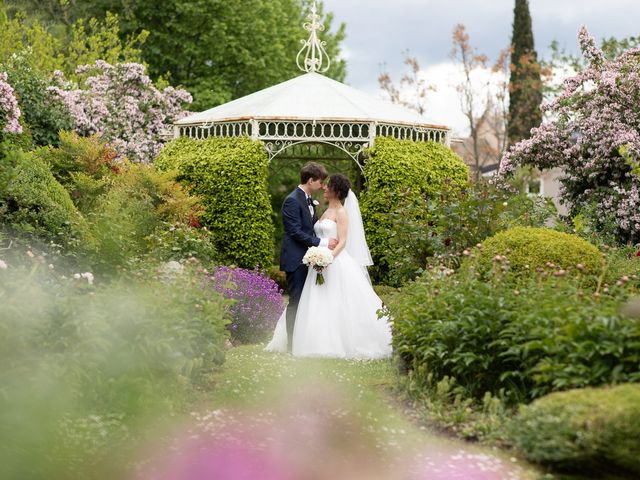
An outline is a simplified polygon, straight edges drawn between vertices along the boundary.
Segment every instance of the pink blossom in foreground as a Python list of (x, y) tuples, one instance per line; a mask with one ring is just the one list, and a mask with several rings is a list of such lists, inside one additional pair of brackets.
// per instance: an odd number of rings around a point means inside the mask
[(49, 87), (49, 91), (66, 105), (75, 124), (75, 131), (81, 135), (99, 134), (112, 144), (121, 157), (126, 157), (135, 162), (150, 163), (159, 152), (171, 133), (171, 124), (185, 115), (184, 105), (193, 101), (191, 96), (186, 90), (167, 87), (161, 91), (156, 88), (149, 77), (145, 74), (145, 66), (135, 63), (123, 63), (112, 65), (99, 59), (95, 64), (79, 66), (76, 72), (86, 76), (80, 88), (76, 88), (66, 81), (61, 72), (54, 72), (54, 86)]
[(3, 130), (4, 132), (18, 134), (22, 133), (22, 127), (19, 122), (21, 114), (15, 94), (14, 90), (8, 82), (8, 77), (6, 72), (0, 72), (0, 121), (5, 123)]

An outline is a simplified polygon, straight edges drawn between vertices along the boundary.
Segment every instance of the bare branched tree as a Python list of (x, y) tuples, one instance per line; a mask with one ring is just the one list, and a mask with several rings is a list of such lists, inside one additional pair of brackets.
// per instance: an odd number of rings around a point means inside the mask
[[(479, 53), (470, 43), (470, 38), (464, 25), (458, 24), (453, 30), (451, 58), (461, 67), (462, 78), (456, 86), (459, 96), (461, 109), (467, 120), (470, 135), (463, 143), (465, 160), (473, 166), (476, 180), (481, 176), (481, 167), (498, 162), (507, 147), (506, 124), (508, 116), (508, 86), (510, 49), (503, 50), (492, 67), (488, 67), (488, 56)], [(480, 81), (475, 73), (484, 70), (493, 74)], [(496, 77), (501, 79), (495, 83)]]
[(408, 52), (404, 52), (406, 57), (403, 63), (409, 67), (409, 72), (404, 74), (401, 78), (398, 87), (393, 81), (390, 75), (387, 71), (383, 71), (378, 78), (378, 82), (381, 89), (388, 95), (390, 100), (394, 103), (400, 104), (406, 107), (414, 110), (421, 114), (425, 113), (427, 101), (427, 96), (430, 91), (435, 91), (435, 86), (427, 83), (425, 79), (420, 74), (421, 68), (417, 58), (408, 56)]

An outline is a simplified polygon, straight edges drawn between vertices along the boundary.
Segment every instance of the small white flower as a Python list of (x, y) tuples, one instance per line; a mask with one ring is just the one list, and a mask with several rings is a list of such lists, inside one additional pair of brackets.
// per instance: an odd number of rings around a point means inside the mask
[(319, 201), (315, 200), (313, 200), (313, 204), (314, 206), (318, 206), (320, 204)]
[(93, 283), (94, 277), (92, 273), (90, 272), (86, 272), (81, 274), (81, 277), (86, 279), (88, 283), (88, 284), (92, 285)]
[(53, 264), (49, 264), (48, 267), (48, 268), (52, 270), (54, 269), (54, 265)]
[(508, 207), (508, 202), (503, 202), (503, 204), (502, 205), (506, 207), (507, 205)]
[(184, 270), (184, 266), (177, 261), (173, 260), (163, 263), (160, 268), (160, 271), (165, 274), (181, 274)]
[(0, 260), (0, 270), (5, 270), (9, 267), (8, 266), (3, 260)]
[(73, 276), (74, 279), (80, 279), (81, 277), (82, 276), (78, 273), (75, 273)]
[(27, 251), (26, 254), (31, 258), (35, 257), (34, 256), (34, 255), (31, 251)]

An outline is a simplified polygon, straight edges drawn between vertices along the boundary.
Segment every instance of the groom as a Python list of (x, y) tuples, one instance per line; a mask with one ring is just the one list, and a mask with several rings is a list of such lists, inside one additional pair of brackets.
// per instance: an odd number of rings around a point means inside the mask
[(337, 244), (337, 239), (320, 239), (315, 235), (313, 226), (317, 219), (315, 208), (316, 203), (312, 198), (312, 194), (323, 188), (323, 181), (328, 177), (325, 167), (316, 163), (309, 162), (300, 171), (300, 185), (285, 198), (282, 208), (282, 215), (284, 230), (280, 259), (280, 269), (286, 273), (287, 287), (289, 295), (289, 303), (287, 307), (286, 318), (287, 335), (288, 341), (287, 348), (290, 353), (292, 349), (292, 340), (297, 308), (309, 268), (301, 262), (308, 248), (314, 246), (324, 246), (333, 250)]

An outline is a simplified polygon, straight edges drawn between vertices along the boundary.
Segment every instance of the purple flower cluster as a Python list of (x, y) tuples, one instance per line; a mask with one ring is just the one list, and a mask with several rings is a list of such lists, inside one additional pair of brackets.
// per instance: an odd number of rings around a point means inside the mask
[(19, 122), (19, 119), (21, 114), (15, 94), (14, 90), (8, 82), (7, 72), (0, 72), (0, 122), (5, 123), (3, 130), (5, 132), (18, 134), (22, 133), (22, 127)]
[(185, 90), (168, 87), (161, 91), (154, 86), (151, 80), (145, 73), (145, 66), (135, 63), (123, 63), (112, 65), (99, 59), (94, 64), (79, 66), (75, 72), (85, 76), (82, 88), (74, 88), (59, 71), (53, 75), (54, 86), (49, 87), (49, 91), (63, 102), (69, 110), (75, 124), (75, 131), (81, 135), (101, 134), (106, 140), (112, 143), (119, 155), (135, 162), (150, 163), (159, 152), (170, 134), (172, 122), (184, 116), (183, 105), (192, 102), (192, 96)]
[(275, 281), (268, 277), (265, 272), (257, 269), (253, 270), (221, 266), (216, 268), (210, 278), (213, 288), (226, 298), (235, 300), (230, 307), (232, 322), (229, 327), (232, 335), (235, 339), (246, 343), (263, 341), (272, 333), (278, 320), (284, 309), (283, 293)]
[(583, 208), (595, 205), (604, 217), (615, 219), (620, 241), (640, 241), (640, 178), (632, 171), (640, 160), (640, 61), (640, 49), (631, 49), (612, 60), (607, 60), (602, 52), (598, 49), (592, 36), (582, 27), (579, 34), (579, 40), (584, 56), (588, 63), (587, 67), (575, 76), (565, 80), (562, 93), (542, 108), (550, 113), (552, 120), (532, 130), (532, 137), (517, 144), (502, 159), (500, 173), (507, 174), (513, 172), (517, 165), (528, 164), (544, 169), (558, 167), (563, 170), (561, 199), (571, 207), (573, 215), (579, 213)]

